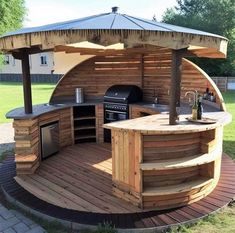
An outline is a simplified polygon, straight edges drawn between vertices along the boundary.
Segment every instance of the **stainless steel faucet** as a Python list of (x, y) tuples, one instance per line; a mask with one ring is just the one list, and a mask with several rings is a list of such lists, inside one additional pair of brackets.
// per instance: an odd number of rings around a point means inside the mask
[[(194, 102), (192, 103), (195, 103), (197, 99), (198, 95), (198, 94), (197, 90), (193, 91), (187, 91), (185, 94), (185, 98), (188, 94), (192, 94), (194, 99)], [(191, 101), (189, 97), (189, 99), (189, 104)]]
[(156, 94), (156, 90), (154, 88), (154, 103), (157, 104), (158, 104), (158, 98)]
[(154, 102), (156, 104), (158, 104), (158, 97), (155, 97)]

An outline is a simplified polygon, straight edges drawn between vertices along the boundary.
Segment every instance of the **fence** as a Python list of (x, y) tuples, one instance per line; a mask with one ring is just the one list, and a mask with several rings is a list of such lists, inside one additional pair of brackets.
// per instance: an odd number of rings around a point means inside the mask
[[(61, 74), (31, 74), (31, 82), (34, 83), (57, 83), (59, 81), (62, 76)], [(0, 82), (22, 82), (22, 74), (0, 74)]]
[(220, 91), (235, 90), (235, 77), (212, 77), (213, 80), (216, 84), (220, 90)]

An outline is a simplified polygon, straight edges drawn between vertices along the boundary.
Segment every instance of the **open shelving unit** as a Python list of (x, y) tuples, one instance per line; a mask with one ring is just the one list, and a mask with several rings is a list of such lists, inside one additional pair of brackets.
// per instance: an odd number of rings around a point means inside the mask
[[(221, 134), (218, 130), (205, 131), (207, 132), (176, 135), (162, 135), (162, 137), (145, 135), (143, 137), (143, 158), (140, 164), (142, 189), (142, 208), (150, 208), (164, 209), (192, 203), (202, 198), (210, 193), (214, 189), (219, 177), (218, 163), (220, 163), (222, 150), (221, 145), (218, 140)], [(192, 144), (188, 144), (189, 139)]]
[(190, 204), (203, 198), (213, 191), (216, 186), (220, 176), (220, 169), (222, 150), (222, 128), (219, 128), (198, 132), (191, 131), (180, 134), (152, 134), (118, 130), (112, 130), (113, 139), (112, 144), (114, 147), (112, 156), (113, 168), (113, 195), (129, 201), (133, 204), (145, 209), (164, 210)]
[(93, 105), (89, 106), (77, 106), (73, 107), (73, 112), (74, 132), (74, 142), (75, 144), (79, 143), (88, 142), (96, 142), (96, 120), (95, 107), (96, 106)]

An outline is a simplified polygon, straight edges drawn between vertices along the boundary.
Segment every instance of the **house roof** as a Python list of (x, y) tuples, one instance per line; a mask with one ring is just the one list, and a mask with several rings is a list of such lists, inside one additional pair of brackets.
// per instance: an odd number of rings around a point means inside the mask
[(88, 41), (103, 45), (108, 45), (116, 43), (124, 43), (126, 47), (133, 47), (138, 44), (147, 44), (171, 48), (174, 49), (188, 48), (190, 46), (196, 46), (200, 48), (209, 48), (217, 51), (225, 57), (227, 46), (227, 39), (221, 36), (210, 33), (192, 29), (173, 25), (135, 17), (124, 14), (119, 14), (115, 9), (110, 13), (106, 13), (63, 22), (56, 23), (32, 28), (25, 28), (12, 32), (7, 33), (0, 38), (0, 49), (3, 51), (10, 52), (14, 50), (27, 47), (30, 48), (36, 46), (40, 47), (41, 50), (52, 49), (58, 45), (64, 45), (84, 41)]

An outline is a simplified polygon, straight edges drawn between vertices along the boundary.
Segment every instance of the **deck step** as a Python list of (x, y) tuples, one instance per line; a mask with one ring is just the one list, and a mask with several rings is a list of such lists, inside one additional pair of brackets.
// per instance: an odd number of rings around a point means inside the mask
[(183, 183), (175, 185), (171, 185), (158, 187), (153, 187), (145, 188), (143, 194), (142, 192), (142, 196), (157, 196), (168, 195), (185, 192), (195, 189), (200, 188), (206, 185), (211, 183), (213, 180), (212, 178), (204, 177), (203, 177), (198, 178), (198, 179)]
[(160, 160), (156, 162), (152, 163), (141, 163), (140, 165), (140, 169), (144, 171), (155, 170), (167, 170), (183, 168), (191, 167), (209, 163), (215, 160), (220, 156), (221, 156), (221, 153), (217, 151), (212, 152), (214, 153), (209, 154), (205, 153), (206, 154), (201, 154), (197, 155), (189, 156), (182, 158), (172, 159), (164, 160)]

